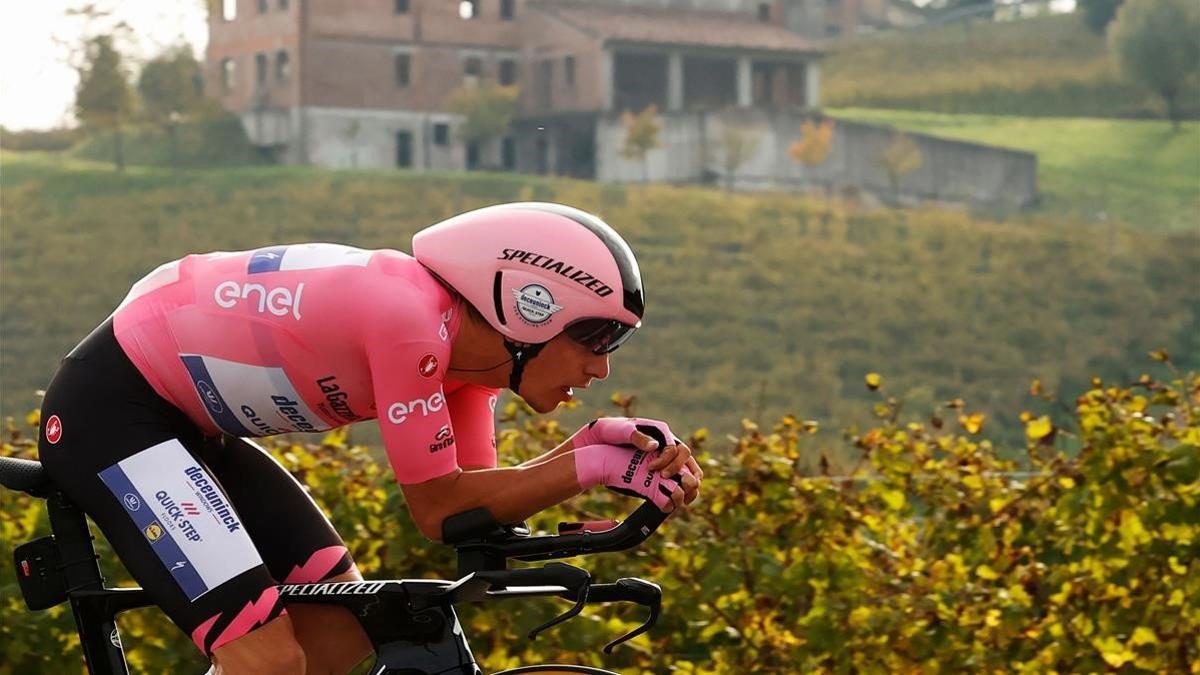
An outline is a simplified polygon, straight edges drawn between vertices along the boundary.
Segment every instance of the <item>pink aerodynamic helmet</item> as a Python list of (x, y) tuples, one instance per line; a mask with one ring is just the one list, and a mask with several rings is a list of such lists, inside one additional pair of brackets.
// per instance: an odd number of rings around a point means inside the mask
[(596, 353), (609, 353), (623, 344), (639, 325), (644, 312), (644, 296), (639, 266), (628, 244), (599, 217), (568, 206), (550, 203), (524, 202), (486, 207), (452, 217), (417, 233), (413, 239), (413, 255), (419, 262), (463, 296), (504, 338), (519, 365), (539, 351), (529, 345), (541, 345), (563, 332)]

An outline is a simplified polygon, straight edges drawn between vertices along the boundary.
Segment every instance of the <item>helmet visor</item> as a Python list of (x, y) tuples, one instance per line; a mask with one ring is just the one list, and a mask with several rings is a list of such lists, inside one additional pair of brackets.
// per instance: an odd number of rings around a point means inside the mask
[(596, 318), (588, 318), (575, 321), (565, 327), (564, 332), (574, 341), (586, 347), (595, 354), (605, 354), (613, 352), (625, 342), (640, 326), (640, 322), (632, 326), (612, 319)]

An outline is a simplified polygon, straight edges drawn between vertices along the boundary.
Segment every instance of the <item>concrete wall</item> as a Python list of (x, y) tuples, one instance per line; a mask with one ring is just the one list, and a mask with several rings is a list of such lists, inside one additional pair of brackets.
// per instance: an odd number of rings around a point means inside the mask
[[(785, 189), (809, 186), (838, 188), (853, 187), (881, 196), (891, 196), (892, 189), (880, 156), (897, 138), (894, 129), (837, 119), (831, 153), (822, 164), (812, 168), (794, 162), (788, 154), (788, 147), (799, 138), (805, 114), (791, 111), (727, 110), (721, 112), (664, 114), (661, 147), (650, 152), (645, 164), (619, 155), (626, 134), (618, 114), (603, 115), (596, 125), (597, 179), (607, 181), (645, 181), (647, 168), (650, 180), (680, 182), (711, 180), (728, 181), (723, 163), (725, 128), (741, 129), (757, 140), (749, 158), (734, 172), (734, 186), (743, 189)], [(1027, 206), (1036, 199), (1037, 156), (1029, 153), (909, 133), (922, 155), (922, 166), (899, 180), (900, 197), (1000, 205)]]
[[(466, 166), (466, 149), (454, 134), (458, 116), (447, 113), (401, 110), (367, 110), (351, 108), (311, 107), (302, 110), (306, 117), (305, 132), (309, 163), (328, 168), (387, 168), (396, 166), (396, 135), (404, 130), (411, 134), (412, 169), (464, 170)], [(499, 140), (490, 147), (481, 149), (481, 164), (499, 165)], [(443, 145), (434, 144), (433, 130), (436, 123), (449, 124), (448, 144)], [(299, 134), (298, 116), (301, 112), (297, 111), (290, 122)]]

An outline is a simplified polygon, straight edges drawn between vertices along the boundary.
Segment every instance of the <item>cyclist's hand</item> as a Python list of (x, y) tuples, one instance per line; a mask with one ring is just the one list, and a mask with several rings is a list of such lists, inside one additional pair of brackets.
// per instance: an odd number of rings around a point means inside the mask
[(603, 485), (617, 492), (643, 498), (654, 503), (661, 511), (669, 513), (687, 501), (687, 493), (682, 483), (693, 484), (698, 487), (698, 482), (685, 467), (680, 474), (672, 477), (650, 468), (654, 453), (639, 449), (606, 444), (594, 444), (577, 448), (573, 454), (575, 460), (576, 476), (581, 488), (585, 490), (598, 485)]
[[(628, 444), (654, 455), (649, 469), (667, 476), (681, 476), (685, 467), (690, 473), (690, 477), (684, 476), (682, 482), (683, 494), (682, 503), (690, 504), (696, 498), (704, 473), (692, 455), (690, 448), (676, 437), (665, 422), (646, 418), (605, 417), (593, 421), (576, 432), (572, 439), (575, 448), (596, 444), (621, 445)], [(667, 441), (666, 447), (660, 449), (658, 442), (638, 427), (650, 427), (656, 429)]]
[(644, 432), (650, 429), (656, 429), (669, 444), (679, 441), (665, 422), (646, 418), (605, 417), (599, 418), (580, 428), (571, 438), (574, 448), (598, 444), (619, 445), (631, 444), (644, 451), (650, 452), (662, 449), (658, 447), (658, 442), (650, 435)]

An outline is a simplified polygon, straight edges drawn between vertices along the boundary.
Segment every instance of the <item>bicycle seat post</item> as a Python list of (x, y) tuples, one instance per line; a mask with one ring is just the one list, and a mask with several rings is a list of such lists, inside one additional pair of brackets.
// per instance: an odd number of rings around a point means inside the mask
[(80, 634), (81, 647), (90, 672), (101, 673), (128, 674), (128, 669), (120, 642), (113, 613), (104, 609), (102, 599), (77, 596), (76, 591), (104, 592), (104, 580), (100, 570), (91, 535), (84, 513), (57, 491), (47, 498), (47, 508), (52, 531), (59, 554), (65, 588), (70, 597), (70, 603)]

